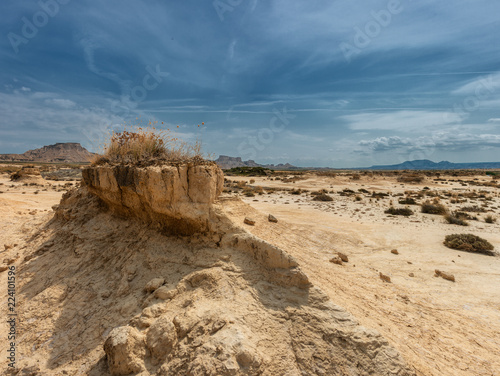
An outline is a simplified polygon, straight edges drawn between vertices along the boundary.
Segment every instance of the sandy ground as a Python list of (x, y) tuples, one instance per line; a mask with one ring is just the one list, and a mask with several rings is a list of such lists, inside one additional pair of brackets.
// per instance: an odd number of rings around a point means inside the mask
[[(392, 199), (396, 207), (398, 196), (371, 200), (364, 194), (359, 202), (332, 192), (333, 202), (314, 202), (307, 194), (293, 195), (282, 191), (250, 197), (226, 193), (221, 199), (229, 216), (256, 235), (284, 249), (295, 257), (312, 282), (328, 294), (334, 303), (344, 307), (366, 327), (375, 328), (395, 346), (420, 375), (500, 375), (500, 258), (473, 254), (448, 249), (442, 244), (445, 235), (455, 233), (472, 233), (487, 239), (500, 251), (500, 224), (486, 224), (483, 220), (470, 222), (468, 227), (446, 224), (442, 217), (419, 213), (418, 206), (411, 207), (417, 212), (411, 217), (391, 217), (383, 213)], [(18, 263), (23, 256), (23, 248), (14, 244), (26, 244), (33, 229), (42, 227), (53, 215), (51, 207), (59, 203), (63, 190), (49, 186), (39, 187), (10, 182), (7, 175), (0, 175), (0, 204), (1, 220), (0, 245), (4, 264), (11, 262)], [(419, 190), (426, 186), (434, 190), (455, 190), (461, 192), (485, 189), (493, 199), (488, 204), (495, 214), (500, 214), (498, 189), (463, 186), (457, 183), (444, 184), (427, 181), (420, 185), (402, 185), (393, 178), (366, 178), (354, 182), (345, 177), (313, 177), (293, 183), (257, 178), (228, 177), (232, 180), (254, 180), (253, 186), (315, 190), (324, 189), (336, 192), (348, 187), (355, 191), (361, 188), (371, 191), (402, 193), (406, 190)], [(328, 261), (338, 250), (349, 256), (349, 262), (342, 265), (334, 265)], [(453, 274), (456, 279), (455, 283), (433, 276), (436, 268)], [(7, 297), (6, 272), (2, 272), (0, 290), (1, 295)], [(2, 343), (6, 342), (7, 325), (3, 319), (0, 325)], [(245, 217), (256, 219), (256, 226), (242, 225)], [(379, 271), (391, 277), (392, 283), (385, 283), (378, 276)], [(444, 201), (450, 208), (481, 203), (469, 201), (465, 204), (450, 204)], [(268, 222), (267, 214), (272, 214), (280, 221), (276, 224)], [(6, 312), (6, 299), (2, 299), (2, 312)], [(399, 255), (392, 254), (391, 249), (398, 249)], [(14, 246), (4, 250), (4, 244)]]
[[(246, 216), (256, 220), (256, 226), (246, 226), (254, 234), (285, 249), (296, 258), (313, 283), (325, 291), (335, 303), (345, 307), (365, 326), (378, 329), (422, 375), (499, 375), (500, 366), (500, 258), (462, 252), (450, 249), (442, 245), (445, 235), (456, 233), (472, 233), (488, 240), (500, 251), (500, 224), (487, 224), (482, 221), (470, 221), (468, 227), (447, 224), (440, 216), (419, 213), (419, 206), (413, 206), (416, 215), (408, 217), (390, 217), (383, 213), (391, 200), (398, 206), (396, 198), (390, 197), (377, 201), (364, 197), (359, 203), (352, 198), (332, 194), (333, 202), (313, 202), (310, 196), (278, 192), (253, 197), (240, 196), (246, 205), (238, 199), (228, 198), (226, 205), (228, 214), (241, 223)], [(433, 190), (454, 190), (458, 192), (485, 189), (493, 198), (490, 207), (498, 214), (498, 189), (492, 188), (465, 187), (457, 183), (444, 184), (428, 182), (418, 185), (402, 185), (393, 178), (367, 179), (355, 182), (343, 177), (333, 178), (315, 177), (290, 183), (259, 178), (227, 177), (232, 180), (255, 180), (252, 186), (338, 191), (347, 188), (381, 192), (402, 193), (407, 190), (417, 191), (427, 186)], [(339, 251), (347, 254), (350, 261), (341, 266), (328, 262)], [(456, 279), (455, 283), (434, 276), (435, 268), (453, 274)], [(267, 221), (267, 214), (272, 214), (280, 220), (276, 225)], [(392, 283), (385, 283), (378, 276), (379, 272), (390, 276)], [(478, 203), (470, 202), (453, 205), (442, 201), (451, 208)], [(392, 254), (391, 249), (398, 249), (399, 255)]]

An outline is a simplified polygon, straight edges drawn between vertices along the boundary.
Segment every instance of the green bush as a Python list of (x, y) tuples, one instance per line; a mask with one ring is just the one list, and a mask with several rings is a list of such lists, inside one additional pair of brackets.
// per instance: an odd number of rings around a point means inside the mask
[(449, 248), (465, 251), (467, 252), (480, 253), (488, 255), (495, 255), (494, 249), (493, 245), (486, 240), (475, 235), (471, 234), (452, 234), (445, 237), (444, 245)]

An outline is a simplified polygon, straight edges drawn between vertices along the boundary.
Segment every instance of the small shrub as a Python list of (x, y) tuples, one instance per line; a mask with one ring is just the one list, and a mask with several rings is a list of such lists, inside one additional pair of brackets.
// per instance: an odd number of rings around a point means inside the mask
[(326, 193), (326, 190), (322, 189), (324, 190), (318, 191), (314, 191), (310, 193), (311, 195), (316, 196), (321, 195)]
[(355, 201), (362, 201), (362, 197), (358, 196), (356, 196), (355, 199)]
[(495, 223), (496, 222), (496, 218), (495, 218), (491, 215), (489, 215), (485, 217), (485, 222), (491, 224)]
[(326, 194), (322, 193), (318, 195), (316, 195), (313, 199), (313, 201), (333, 201), (333, 198)]
[(465, 212), (458, 211), (454, 211), (456, 212), (453, 212), (453, 216), (454, 216), (463, 220), (478, 220), (478, 218), (469, 214)]
[(406, 198), (399, 200), (399, 204), (406, 205), (415, 205), (417, 204), (415, 200), (416, 199), (414, 199), (410, 197), (406, 197)]
[(464, 226), (468, 226), (468, 223), (462, 219), (452, 214), (449, 214), (445, 215), (445, 220), (450, 224), (452, 224)]
[(255, 180), (254, 179), (250, 179), (250, 184), (254, 184), (255, 182)]
[(247, 197), (255, 197), (255, 194), (251, 191), (246, 191), (248, 192), (244, 192), (244, 195)]
[(441, 204), (437, 203), (432, 203), (428, 201), (425, 201), (421, 206), (421, 211), (422, 213), (438, 215), (444, 215), (448, 212), (445, 206)]
[(475, 252), (484, 254), (489, 255), (495, 255), (494, 251), (493, 253), (494, 246), (486, 240), (475, 235), (471, 234), (452, 234), (445, 237), (444, 245), (449, 248), (460, 250), (468, 252)]
[(398, 208), (390, 207), (389, 209), (385, 210), (384, 214), (398, 215), (405, 216), (409, 216), (414, 214), (414, 213), (411, 209), (407, 208)]
[(468, 212), (473, 212), (482, 213), (487, 211), (483, 208), (479, 207), (476, 205), (472, 206), (467, 206), (460, 208), (461, 211)]
[(398, 183), (399, 182), (406, 183), (415, 183), (417, 184), (423, 182), (424, 178), (422, 175), (416, 174), (405, 174), (397, 178)]

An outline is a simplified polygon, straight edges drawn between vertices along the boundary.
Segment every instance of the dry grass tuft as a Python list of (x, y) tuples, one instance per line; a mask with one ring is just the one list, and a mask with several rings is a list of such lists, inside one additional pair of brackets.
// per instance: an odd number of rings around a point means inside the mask
[(172, 162), (203, 161), (200, 143), (190, 144), (174, 136), (170, 130), (160, 130), (153, 127), (132, 127), (121, 132), (113, 132), (107, 145), (105, 146), (103, 155), (96, 157), (92, 162), (93, 165), (97, 165), (118, 163), (123, 164), (134, 163), (144, 163), (160, 161), (163, 162)]
[(437, 203), (432, 203), (428, 201), (425, 201), (421, 206), (421, 212), (423, 213), (439, 215), (444, 215), (447, 213), (447, 209), (444, 205)]
[(405, 216), (409, 216), (414, 214), (414, 213), (411, 209), (407, 208), (397, 208), (391, 207), (383, 212), (386, 214), (397, 215)]

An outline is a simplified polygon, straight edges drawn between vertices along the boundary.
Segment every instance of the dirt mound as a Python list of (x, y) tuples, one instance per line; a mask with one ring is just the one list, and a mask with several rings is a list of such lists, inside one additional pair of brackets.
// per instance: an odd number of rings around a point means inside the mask
[[(25, 259), (18, 267), (18, 317), (20, 324), (18, 374), (49, 375), (274, 375), (412, 375), (402, 358), (377, 332), (361, 327), (349, 313), (334, 304), (318, 289), (312, 286), (293, 258), (282, 250), (249, 234), (222, 215), (217, 203), (210, 205), (215, 221), (206, 233), (192, 233), (188, 236), (166, 236), (136, 211), (141, 205), (128, 206), (127, 217), (124, 212), (115, 217), (112, 200), (106, 202), (82, 187), (66, 193), (53, 218), (44, 228), (35, 231), (25, 244), (20, 244)], [(134, 193), (150, 204), (155, 201), (138, 182), (156, 181), (148, 171), (150, 180), (134, 180)], [(96, 174), (95, 182), (108, 175)], [(193, 197), (189, 188), (185, 197)]]
[(27, 183), (34, 183), (43, 185), (48, 183), (41, 175), (40, 168), (33, 166), (23, 166), (19, 171), (12, 173), (10, 177), (12, 181)]

